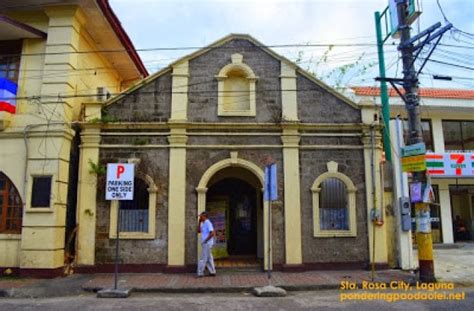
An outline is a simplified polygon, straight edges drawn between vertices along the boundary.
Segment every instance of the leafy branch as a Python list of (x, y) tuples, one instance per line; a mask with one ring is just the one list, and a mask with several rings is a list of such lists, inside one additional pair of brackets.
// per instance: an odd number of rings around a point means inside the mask
[(89, 164), (89, 172), (98, 176), (105, 175), (106, 173), (106, 168), (105, 166), (98, 163), (94, 163), (90, 158), (88, 162)]

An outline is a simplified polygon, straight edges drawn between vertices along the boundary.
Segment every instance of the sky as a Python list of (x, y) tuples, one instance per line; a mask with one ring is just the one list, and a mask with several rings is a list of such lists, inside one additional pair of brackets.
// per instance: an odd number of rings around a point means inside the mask
[[(388, 4), (388, 0), (249, 0), (110, 0), (112, 7), (137, 49), (143, 49), (193, 47), (203, 47), (231, 33), (239, 33), (250, 34), (265, 45), (310, 44), (338, 44), (375, 43), (374, 11), (383, 11)], [(273, 48), (275, 52), (281, 54), (294, 61), (298, 60), (301, 67), (313, 72), (333, 85), (377, 85), (374, 79), (378, 74), (377, 51), (375, 46), (335, 46), (328, 51), (328, 47), (301, 47)], [(433, 87), (466, 88), (474, 88), (474, 36), (465, 35), (458, 32), (447, 32), (440, 43), (454, 45), (456, 47), (442, 46), (438, 47), (433, 54), (432, 59), (447, 62), (452, 65), (429, 62), (424, 69), (421, 81), (422, 86)], [(456, 28), (468, 33), (474, 33), (474, 0), (439, 0), (446, 17)], [(145, 65), (151, 74), (193, 51), (188, 49), (178, 49), (171, 51), (156, 50), (139, 52)], [(439, 21), (444, 25), (445, 21), (436, 0), (418, 0), (421, 4), (423, 12), (419, 18), (412, 26), (413, 35)], [(389, 76), (401, 76), (401, 63), (396, 48), (398, 41), (390, 38), (385, 45), (385, 61)], [(328, 75), (342, 66), (352, 64), (358, 60), (357, 65), (341, 78), (337, 78), (337, 74)], [(457, 77), (451, 81), (432, 80), (432, 74), (442, 74)], [(326, 51), (328, 56), (326, 62), (321, 59)], [(426, 55), (427, 49), (422, 52)]]

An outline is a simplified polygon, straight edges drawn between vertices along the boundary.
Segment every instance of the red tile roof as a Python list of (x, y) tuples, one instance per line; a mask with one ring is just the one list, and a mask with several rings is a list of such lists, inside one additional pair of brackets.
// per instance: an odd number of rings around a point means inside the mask
[[(434, 98), (442, 98), (465, 99), (474, 99), (474, 90), (460, 89), (452, 89), (430, 88), (419, 88), (419, 94), (421, 97)], [(356, 95), (363, 96), (380, 96), (380, 88), (376, 87), (368, 87), (362, 86), (358, 87), (356, 86), (350, 89), (354, 90)], [(389, 96), (394, 97), (399, 96), (393, 88), (389, 88)], [(401, 89), (401, 90), (403, 94), (403, 89)]]

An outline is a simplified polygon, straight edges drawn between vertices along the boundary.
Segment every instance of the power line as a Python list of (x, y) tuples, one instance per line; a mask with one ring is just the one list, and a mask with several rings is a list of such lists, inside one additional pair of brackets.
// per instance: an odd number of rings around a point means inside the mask
[[(440, 3), (440, 0), (437, 0), (437, 4), (440, 11), (445, 21), (449, 23), (449, 20), (447, 18), (446, 14), (445, 14), (443, 9)], [(453, 28), (457, 31), (468, 36), (472, 38), (474, 37), (474, 35), (473, 33), (469, 33), (461, 30), (453, 25)]]
[(451, 44), (439, 43), (438, 46), (443, 46), (456, 48), (467, 49), (474, 49), (474, 47), (472, 46), (457, 45)]
[[(213, 94), (217, 93), (217, 96), (204, 95), (208, 98), (228, 97), (245, 96), (251, 92), (249, 91), (219, 91), (215, 90), (199, 91), (194, 91), (190, 90), (186, 91), (162, 91), (158, 92), (152, 91), (146, 91), (140, 90), (138, 94), (186, 94), (191, 95), (198, 96), (202, 94)], [(14, 97), (0, 97), (0, 100), (23, 100), (46, 99), (55, 99), (59, 97), (63, 99), (74, 98), (78, 98), (97, 97), (97, 94), (85, 94), (63, 95), (45, 95), (34, 96)], [(286, 89), (276, 88), (274, 89), (258, 89), (253, 93), (272, 92), (279, 92), (283, 91), (288, 92), (319, 92), (315, 89)], [(110, 96), (122, 95), (126, 96), (133, 95), (138, 90), (134, 90), (131, 92), (111, 93)], [(218, 94), (223, 94), (241, 93), (245, 95), (233, 95), (227, 96)]]
[[(33, 56), (58, 55), (80, 54), (101, 53), (121, 53), (131, 51), (133, 50), (139, 52), (166, 51), (195, 50), (200, 50), (209, 51), (217, 49), (235, 49), (235, 47), (217, 46), (185, 46), (183, 47), (157, 47), (151, 48), (129, 49), (94, 50), (82, 51), (53, 52), (31, 53), (21, 53), (3, 54), (3, 56), (22, 56), (20, 57)], [(320, 44), (315, 43), (311, 44), (287, 44), (265, 45), (255, 45), (255, 47), (264, 48), (292, 48), (327, 47), (375, 47), (376, 43), (322, 43)], [(253, 49), (253, 46), (248, 48), (242, 48), (242, 50)]]
[[(430, 62), (441, 64), (447, 65), (451, 66), (468, 70), (470, 70), (474, 71), (474, 67), (465, 66), (457, 64), (455, 64), (438, 60), (434, 59), (428, 59), (429, 63)], [(420, 58), (421, 60), (425, 60), (425, 58)]]

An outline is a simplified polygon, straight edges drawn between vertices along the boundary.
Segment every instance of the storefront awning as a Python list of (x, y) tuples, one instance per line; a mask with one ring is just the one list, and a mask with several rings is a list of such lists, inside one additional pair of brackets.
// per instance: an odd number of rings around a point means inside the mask
[(46, 33), (43, 32), (37, 29), (8, 17), (6, 16), (0, 15), (0, 40), (15, 40), (27, 38), (46, 38)]

